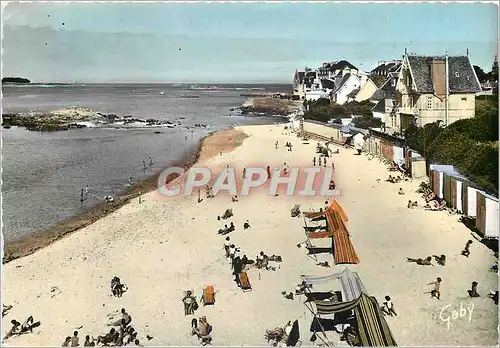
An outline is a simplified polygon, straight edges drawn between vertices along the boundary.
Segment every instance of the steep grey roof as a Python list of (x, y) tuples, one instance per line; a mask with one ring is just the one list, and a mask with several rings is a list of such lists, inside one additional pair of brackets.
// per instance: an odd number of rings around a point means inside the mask
[(337, 85), (336, 83), (337, 87), (335, 91), (339, 90), (346, 82), (350, 77), (351, 75), (352, 74), (348, 73), (344, 75), (338, 84)]
[(396, 86), (398, 77), (397, 73), (391, 73), (388, 77), (384, 83), (380, 88), (383, 91), (391, 93), (396, 91)]
[(373, 112), (377, 112), (384, 113), (385, 111), (385, 99), (382, 99), (377, 102), (377, 103), (372, 109)]
[(342, 70), (347, 67), (350, 69), (352, 69), (359, 70), (356, 67), (347, 61), (345, 60), (341, 60), (329, 65), (331, 66), (329, 67), (331, 71), (340, 70)]
[(346, 96), (350, 98), (355, 98), (358, 93), (359, 93), (360, 89), (361, 88), (357, 88), (355, 89)]
[(303, 83), (305, 74), (305, 72), (298, 72), (298, 76), (300, 83)]
[(383, 90), (377, 89), (373, 94), (370, 99), (375, 100), (381, 100), (385, 99), (385, 92)]
[[(449, 93), (476, 93), (481, 91), (481, 88), (478, 82), (474, 71), (467, 56), (455, 56), (448, 58), (448, 67)], [(418, 92), (423, 93), (434, 93), (431, 72), (431, 63), (433, 59), (444, 59), (445, 57), (410, 56), (408, 55), (408, 60), (414, 81)]]
[(377, 73), (383, 71), (387, 71), (387, 73), (394, 72), (398, 70), (401, 66), (401, 61), (396, 61), (398, 62), (391, 62), (386, 64), (386, 63), (381, 64), (371, 71), (371, 73)]
[(331, 80), (327, 79), (321, 79), (321, 84), (323, 88), (334, 89), (335, 89), (335, 82)]

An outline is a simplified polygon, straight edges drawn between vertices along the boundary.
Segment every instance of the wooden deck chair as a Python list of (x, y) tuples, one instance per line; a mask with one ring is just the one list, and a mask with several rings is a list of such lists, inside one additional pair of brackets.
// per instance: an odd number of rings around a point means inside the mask
[(207, 285), (203, 290), (203, 296), (202, 298), (204, 306), (209, 305), (214, 305), (215, 303), (215, 293), (214, 286), (212, 285)]
[(227, 219), (233, 216), (233, 214), (232, 209), (226, 209), (226, 210), (222, 216), (221, 218), (223, 219)]
[(249, 281), (249, 280), (248, 276), (246, 272), (242, 272), (238, 274), (241, 290), (242, 288), (243, 292), (250, 291), (252, 290), (252, 287)]
[(291, 217), (299, 217), (301, 213), (300, 210), (300, 206), (299, 204), (295, 204), (293, 208), (290, 210), (291, 214)]

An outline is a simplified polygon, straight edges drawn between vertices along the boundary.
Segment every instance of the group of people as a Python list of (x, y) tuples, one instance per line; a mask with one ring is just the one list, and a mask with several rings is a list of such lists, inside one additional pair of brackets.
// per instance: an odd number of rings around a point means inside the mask
[(407, 258), (407, 262), (413, 262), (417, 264), (417, 265), (432, 266), (432, 258), (434, 258), (438, 265), (445, 266), (446, 260), (446, 255), (443, 254), (439, 256), (435, 255), (429, 256), (424, 259), (425, 258), (416, 258), (418, 259), (412, 258)]
[(395, 183), (399, 183), (404, 180), (400, 177), (402, 176), (396, 176), (398, 177), (390, 175), (389, 174), (388, 180), (387, 178), (386, 182)]
[[(132, 318), (123, 307), (120, 312), (121, 318), (107, 325), (112, 327), (108, 333), (104, 335), (100, 335), (96, 338), (86, 335), (83, 346), (88, 347), (93, 347), (100, 344), (104, 346), (129, 346), (127, 345), (142, 346), (137, 338), (137, 331), (130, 325)], [(74, 331), (72, 336), (67, 336), (61, 347), (76, 347), (80, 345), (79, 340), (78, 331)]]
[(34, 322), (34, 320), (33, 316), (29, 316), (26, 321), (22, 324), (16, 320), (15, 319), (11, 320), (12, 327), (9, 331), (4, 338), (4, 340), (6, 340), (11, 337), (15, 335), (21, 335), (27, 333), (32, 333), (34, 328), (40, 326), (40, 322)]

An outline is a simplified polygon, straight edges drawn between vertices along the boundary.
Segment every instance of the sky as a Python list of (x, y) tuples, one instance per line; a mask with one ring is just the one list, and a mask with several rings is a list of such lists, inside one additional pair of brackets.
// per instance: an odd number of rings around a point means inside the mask
[(423, 55), (442, 55), (447, 51), (452, 55), (465, 55), (468, 48), (472, 63), (490, 72), (494, 56), (498, 49), (498, 8), (496, 4), (478, 3), (289, 3), (10, 3), (2, 8), (3, 40), (2, 75), (25, 77), (37, 82), (114, 82), (291, 83), (295, 69), (302, 70), (305, 66), (316, 68), (323, 62), (346, 59), (363, 71), (370, 71), (382, 60), (400, 59), (405, 52)]

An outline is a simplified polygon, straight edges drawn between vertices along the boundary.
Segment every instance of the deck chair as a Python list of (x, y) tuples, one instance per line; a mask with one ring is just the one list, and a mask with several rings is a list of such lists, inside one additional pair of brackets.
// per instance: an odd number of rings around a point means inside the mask
[(209, 305), (214, 305), (215, 303), (215, 293), (214, 286), (212, 285), (207, 285), (203, 290), (203, 295), (202, 299), (204, 306)]
[(249, 280), (248, 276), (246, 272), (242, 272), (238, 274), (239, 284), (240, 282), (240, 287), (243, 291), (243, 292), (252, 290), (252, 287), (249, 281)]
[(232, 209), (226, 209), (226, 210), (222, 216), (220, 217), (223, 219), (227, 219), (233, 216), (233, 214)]
[(293, 208), (290, 210), (291, 214), (291, 217), (299, 217), (301, 213), (300, 210), (300, 206), (299, 204), (295, 204)]

